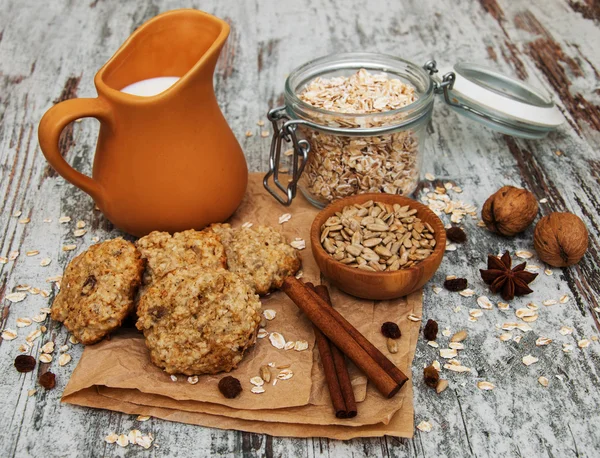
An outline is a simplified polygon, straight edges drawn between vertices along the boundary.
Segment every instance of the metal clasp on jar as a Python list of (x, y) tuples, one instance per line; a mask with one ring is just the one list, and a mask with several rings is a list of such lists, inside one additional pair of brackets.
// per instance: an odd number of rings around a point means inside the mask
[[(298, 181), (304, 169), (310, 149), (309, 143), (305, 140), (299, 140), (296, 135), (297, 126), (303, 121), (291, 120), (286, 113), (285, 106), (272, 109), (268, 113), (268, 118), (271, 122), (273, 127), (273, 136), (271, 144), (269, 162), (269, 171), (265, 176), (263, 180), (263, 184), (267, 191), (283, 205), (289, 206), (296, 195)], [(282, 145), (283, 141), (292, 142), (293, 147), (291, 176), (286, 185), (282, 184), (279, 177), (282, 151)], [(271, 177), (273, 177), (274, 189), (270, 183)]]

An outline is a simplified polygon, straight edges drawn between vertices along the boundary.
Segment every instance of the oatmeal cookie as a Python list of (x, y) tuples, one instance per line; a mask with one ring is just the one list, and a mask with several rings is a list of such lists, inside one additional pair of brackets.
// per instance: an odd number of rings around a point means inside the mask
[(180, 267), (196, 265), (210, 269), (226, 268), (225, 251), (218, 234), (204, 231), (187, 230), (183, 232), (176, 233), (172, 236), (167, 232), (161, 232), (155, 231), (146, 236), (139, 239), (136, 244), (142, 255), (147, 261), (147, 267), (144, 276), (144, 284), (147, 285), (158, 280), (171, 271)]
[(224, 246), (227, 258), (227, 266), (229, 270), (238, 274), (252, 286), (258, 295), (265, 295), (271, 290), (279, 288), (287, 276), (294, 275), (299, 269), (302, 263), (296, 249), (290, 246), (283, 235), (270, 227), (262, 226), (248, 228), (232, 229), (229, 224), (213, 224), (206, 230), (215, 232), (219, 235)]
[(134, 307), (134, 297), (141, 282), (144, 264), (140, 254), (133, 244), (120, 238), (116, 238), (92, 246), (72, 260), (67, 267), (63, 276), (61, 288), (52, 306), (51, 313), (52, 319), (62, 322), (80, 342), (86, 345), (98, 342), (106, 335), (118, 327)]
[(201, 375), (233, 370), (242, 359), (246, 349), (255, 342), (256, 332), (261, 319), (261, 304), (258, 297), (247, 283), (234, 273), (223, 270), (207, 270), (197, 266), (176, 269), (150, 286), (142, 296), (137, 309), (138, 319), (137, 328), (143, 331), (152, 362), (170, 374)]

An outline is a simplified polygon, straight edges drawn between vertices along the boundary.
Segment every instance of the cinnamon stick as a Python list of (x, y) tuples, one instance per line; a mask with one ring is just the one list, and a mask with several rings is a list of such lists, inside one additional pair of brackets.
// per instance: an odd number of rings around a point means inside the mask
[(333, 308), (329, 307), (319, 296), (291, 275), (283, 282), (282, 289), (307, 316), (309, 320), (361, 369), (383, 395), (390, 399), (401, 389), (401, 384), (395, 381), (373, 358), (346, 330), (332, 315)]
[[(332, 350), (332, 346), (326, 336), (313, 324), (313, 328), (315, 333), (315, 337), (326, 379), (331, 399), (335, 412), (336, 418), (348, 418), (346, 405), (342, 389), (340, 385)], [(306, 286), (314, 290), (312, 283), (306, 283)]]
[[(360, 346), (401, 386), (408, 380), (405, 374), (397, 368), (393, 362), (389, 360), (386, 356), (369, 341), (340, 314), (332, 307), (326, 307), (326, 311), (330, 313), (335, 320), (346, 330), (349, 335), (353, 337)], [(320, 298), (316, 293), (309, 291), (313, 296), (315, 298)]]
[[(331, 351), (340, 388), (345, 403), (347, 418), (354, 418), (357, 414), (357, 407), (354, 394), (346, 364), (345, 357), (341, 351), (333, 344), (331, 346)], [(320, 285), (315, 287), (316, 292), (331, 308), (332, 306), (331, 298), (328, 289), (325, 285)]]

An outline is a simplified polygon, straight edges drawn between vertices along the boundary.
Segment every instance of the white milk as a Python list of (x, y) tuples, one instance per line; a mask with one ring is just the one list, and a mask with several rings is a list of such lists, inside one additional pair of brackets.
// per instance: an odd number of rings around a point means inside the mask
[(179, 77), (157, 77), (136, 82), (127, 86), (120, 91), (122, 92), (134, 95), (148, 97), (162, 93), (180, 79)]

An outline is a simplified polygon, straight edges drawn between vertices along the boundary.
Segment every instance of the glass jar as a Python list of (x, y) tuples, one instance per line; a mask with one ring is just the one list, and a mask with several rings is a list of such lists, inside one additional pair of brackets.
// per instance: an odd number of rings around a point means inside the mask
[[(519, 81), (508, 78), (493, 71), (473, 64), (458, 64), (441, 79), (436, 76), (437, 70), (435, 61), (428, 61), (423, 67), (397, 57), (372, 53), (349, 53), (326, 56), (309, 62), (293, 70), (285, 82), (284, 106), (271, 110), (268, 115), (274, 130), (270, 154), (269, 171), (264, 179), (265, 188), (284, 205), (289, 205), (295, 196), (297, 187), (312, 204), (321, 208), (336, 199), (360, 193), (375, 192), (409, 195), (416, 189), (420, 176), (425, 128), (431, 117), (436, 92), (444, 95), (444, 99), (452, 108), (501, 132), (529, 138), (540, 138), (562, 123), (562, 116), (549, 97)], [(303, 100), (300, 95), (311, 82), (318, 78), (350, 77), (363, 69), (372, 74), (383, 75), (390, 80), (398, 80), (414, 89), (415, 100), (401, 108), (372, 113), (347, 113), (315, 106)], [(289, 153), (282, 153), (284, 142), (290, 142), (293, 146)], [(285, 164), (289, 155), (291, 172)], [(286, 172), (285, 178), (279, 176)]]

